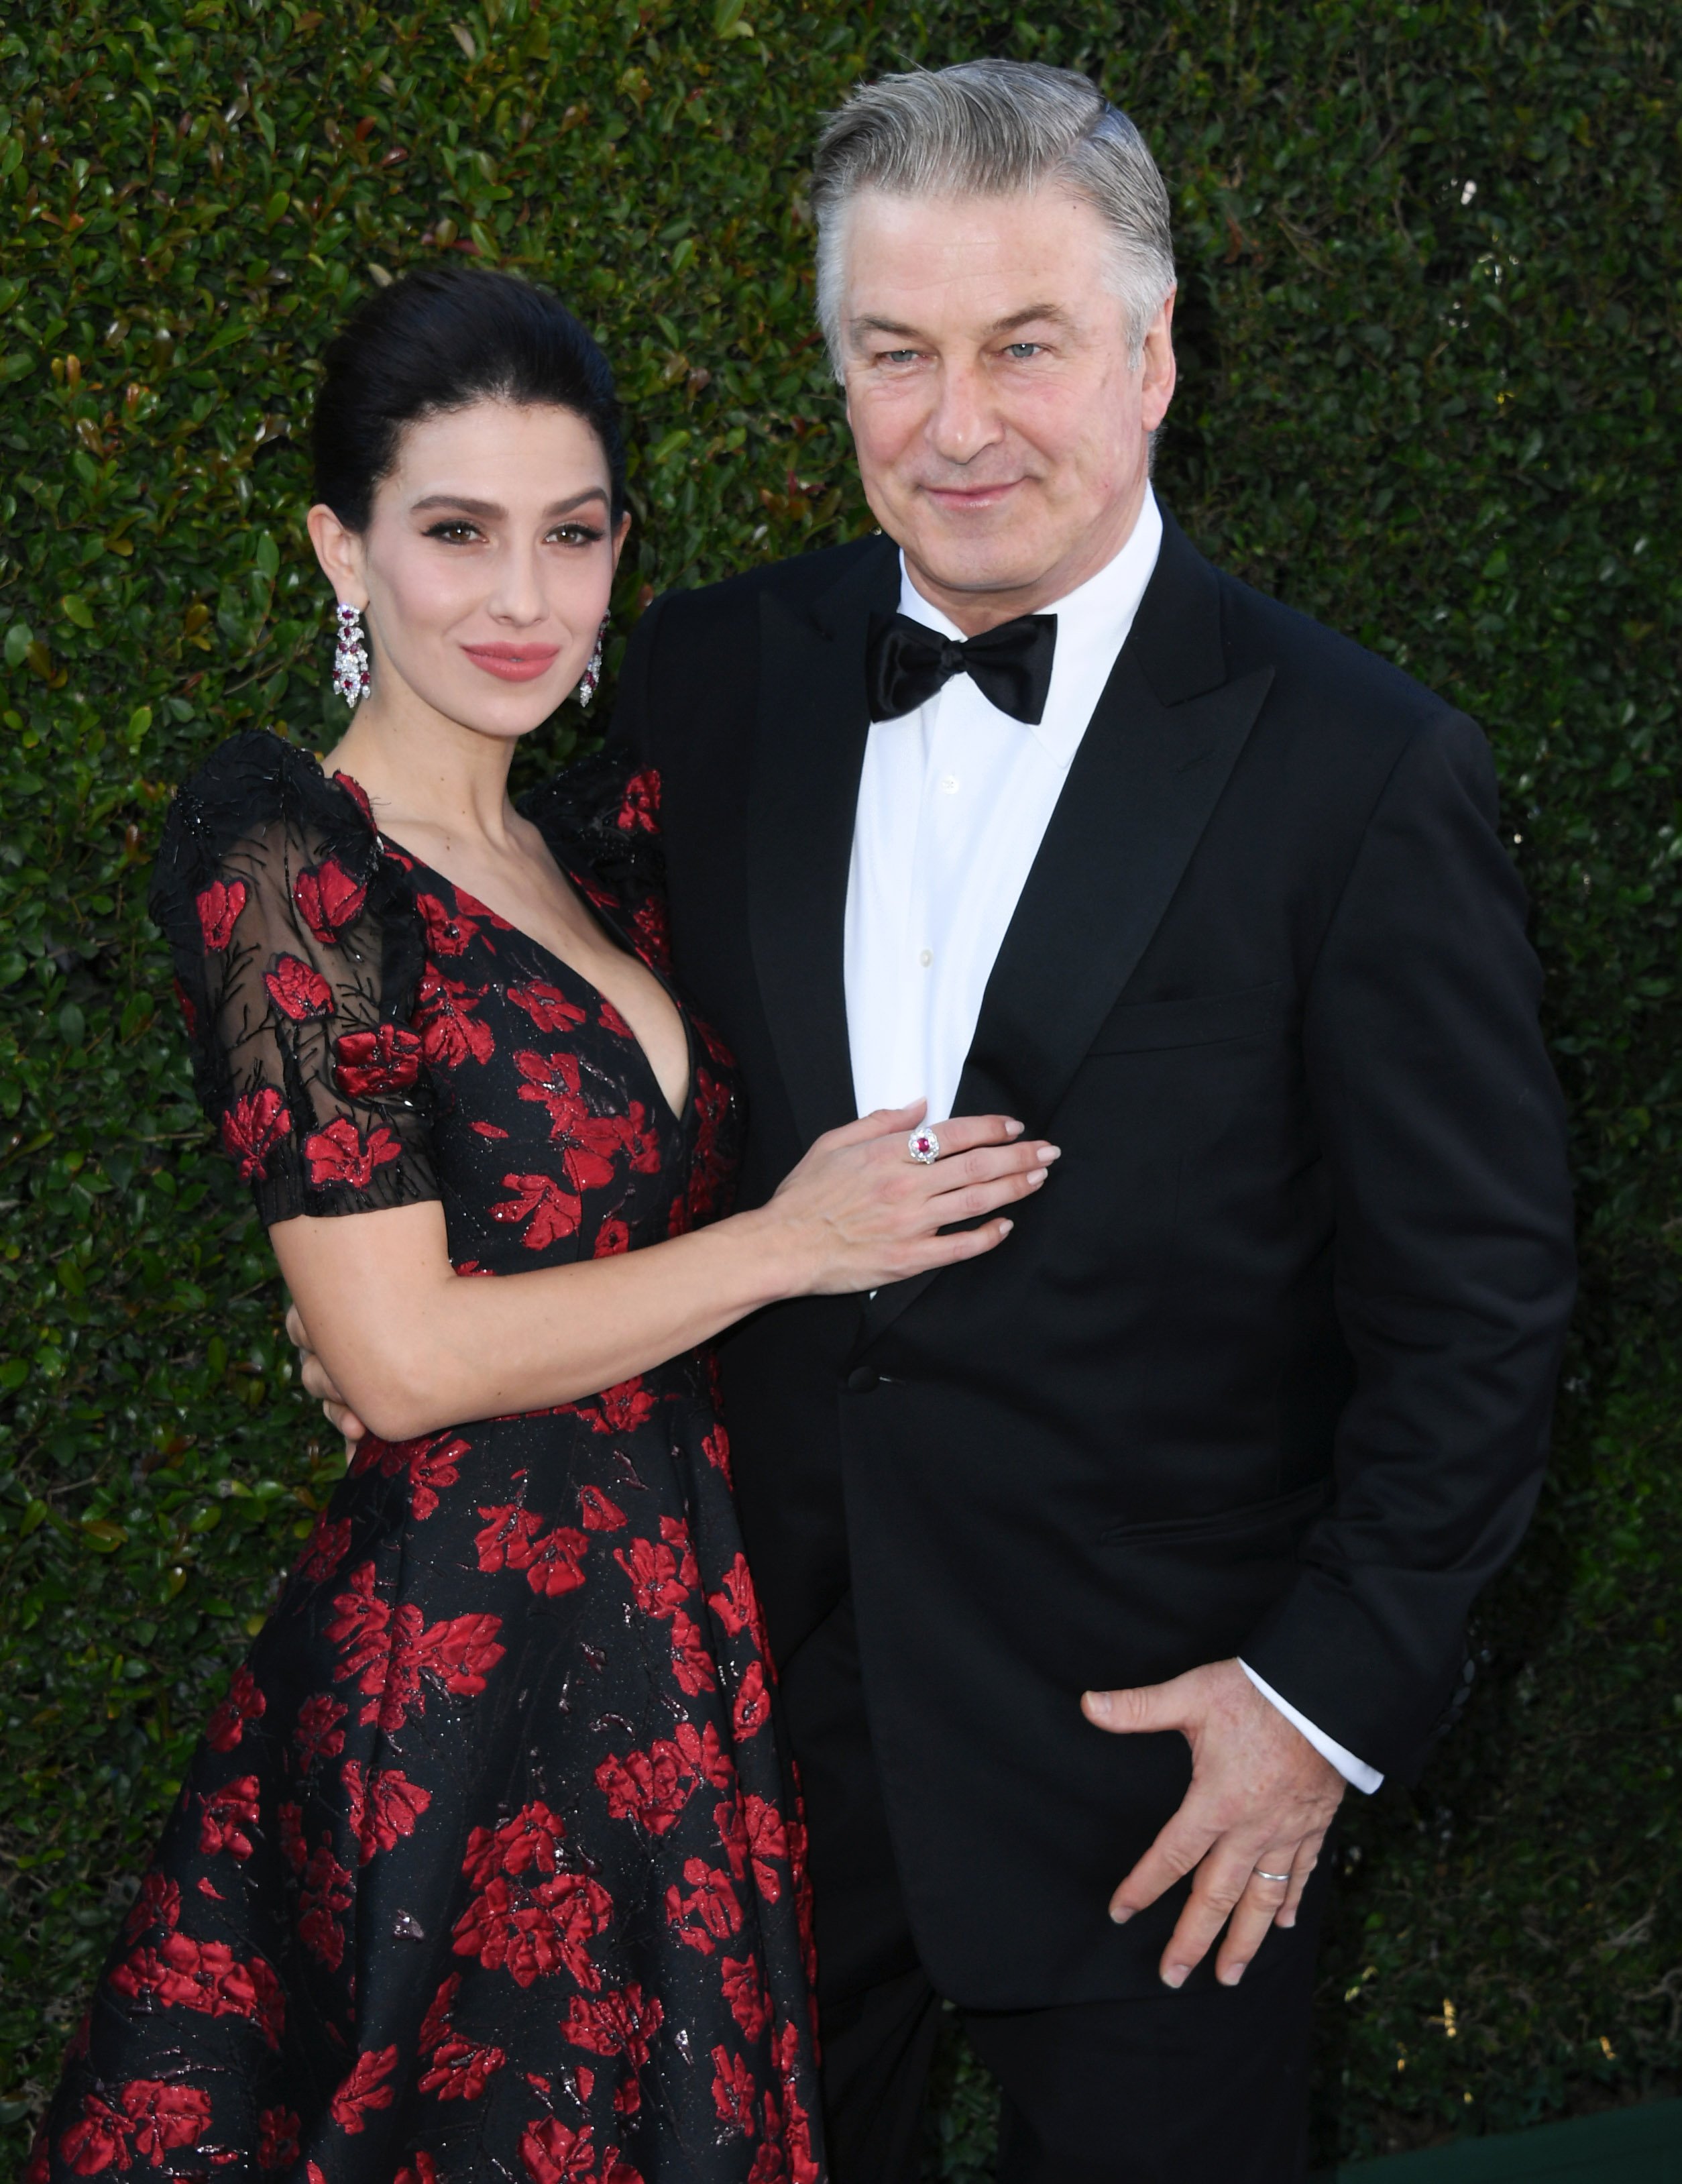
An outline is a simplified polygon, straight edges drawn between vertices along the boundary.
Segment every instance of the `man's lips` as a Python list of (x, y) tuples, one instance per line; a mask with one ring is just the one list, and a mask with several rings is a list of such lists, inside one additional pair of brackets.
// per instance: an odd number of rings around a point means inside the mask
[(539, 678), (549, 670), (560, 650), (558, 645), (495, 644), (463, 646), (466, 656), (476, 665), (498, 679), (512, 682), (526, 682)]
[(992, 484), (962, 487), (944, 487), (930, 484), (921, 488), (927, 499), (942, 509), (955, 513), (989, 510), (1000, 504), (1025, 481), (1013, 479)]

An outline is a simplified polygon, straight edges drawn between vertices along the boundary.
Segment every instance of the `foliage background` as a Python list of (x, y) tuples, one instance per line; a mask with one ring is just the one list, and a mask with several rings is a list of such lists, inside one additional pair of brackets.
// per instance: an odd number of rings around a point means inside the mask
[[(365, 284), (445, 251), (526, 269), (559, 285), (601, 328), (632, 413), (638, 529), (617, 608), (621, 629), (655, 588), (844, 536), (865, 521), (811, 325), (802, 169), (816, 116), (865, 73), (995, 51), (1082, 67), (1138, 114), (1171, 177), (1182, 258), (1182, 381), (1158, 479), (1195, 537), (1232, 568), (1375, 646), (1479, 713), (1494, 738), (1549, 976), (1549, 1029), (1573, 1110), (1586, 1276), (1551, 1489), (1524, 1557), (1480, 1617), (1479, 1684), (1426, 1783), (1351, 1814), (1326, 1967), (1317, 2129), (1323, 2155), (1364, 2153), (1676, 2090), (1682, 2077), (1682, 1831), (1674, 1770), (1682, 1684), (1670, 1580), (1678, 1553), (1678, 12), (1650, 0), (1297, 0), (1027, 1), (496, 0), (445, 8), (248, 0), (34, 0), (0, 32), (0, 1569), (1, 1858), (0, 2127), (17, 2151), (192, 1739), (337, 1466), (287, 1374), (267, 1251), (192, 1107), (159, 950), (142, 911), (148, 858), (170, 788), (228, 730), (266, 721), (316, 746), (332, 740), (325, 597), (304, 547), (303, 426), (322, 343)], [(955, 2040), (945, 2053), (929, 2174), (983, 2175), (991, 2094)]]

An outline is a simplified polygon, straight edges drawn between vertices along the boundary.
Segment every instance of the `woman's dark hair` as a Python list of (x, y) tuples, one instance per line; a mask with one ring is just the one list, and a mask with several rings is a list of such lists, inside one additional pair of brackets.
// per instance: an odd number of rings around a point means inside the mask
[(329, 348), (312, 423), (316, 494), (352, 532), (367, 528), (376, 486), (394, 465), (402, 430), (420, 419), (488, 398), (570, 410), (591, 428), (601, 445), (610, 473), (613, 520), (618, 520), (626, 501), (626, 465), (618, 404), (607, 359), (581, 321), (554, 295), (515, 276), (488, 270), (444, 266), (410, 272), (365, 300)]

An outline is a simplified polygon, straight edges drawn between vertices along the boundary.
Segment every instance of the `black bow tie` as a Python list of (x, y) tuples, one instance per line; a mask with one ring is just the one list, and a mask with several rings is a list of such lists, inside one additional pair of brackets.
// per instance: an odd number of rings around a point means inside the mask
[(867, 651), (867, 677), (872, 721), (892, 720), (916, 710), (955, 675), (966, 672), (992, 705), (1025, 724), (1038, 725), (1042, 719), (1051, 677), (1057, 621), (1055, 615), (1027, 615), (963, 642), (953, 640), (904, 615), (872, 615)]

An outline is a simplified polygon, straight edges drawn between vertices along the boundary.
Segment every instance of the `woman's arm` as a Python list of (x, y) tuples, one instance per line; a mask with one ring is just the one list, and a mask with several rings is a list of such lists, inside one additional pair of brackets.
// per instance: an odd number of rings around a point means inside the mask
[(474, 1418), (549, 1407), (590, 1396), (696, 1346), (746, 1314), (785, 1297), (874, 1289), (990, 1251), (1010, 1232), (1008, 1219), (942, 1235), (948, 1224), (987, 1217), (1039, 1188), (1057, 1150), (1021, 1138), (1022, 1125), (998, 1117), (943, 1123), (944, 1158), (927, 1167), (906, 1158), (904, 1137), (923, 1112), (918, 1106), (872, 1115), (820, 1139), (767, 1205), (701, 1230), (613, 1257), (489, 1279), (458, 1277), (448, 1256), (444, 1212), (437, 1202), (328, 1218), (303, 1217), (277, 1223), (270, 1233), (312, 1349), (355, 1416), (382, 1438), (400, 1441)]

